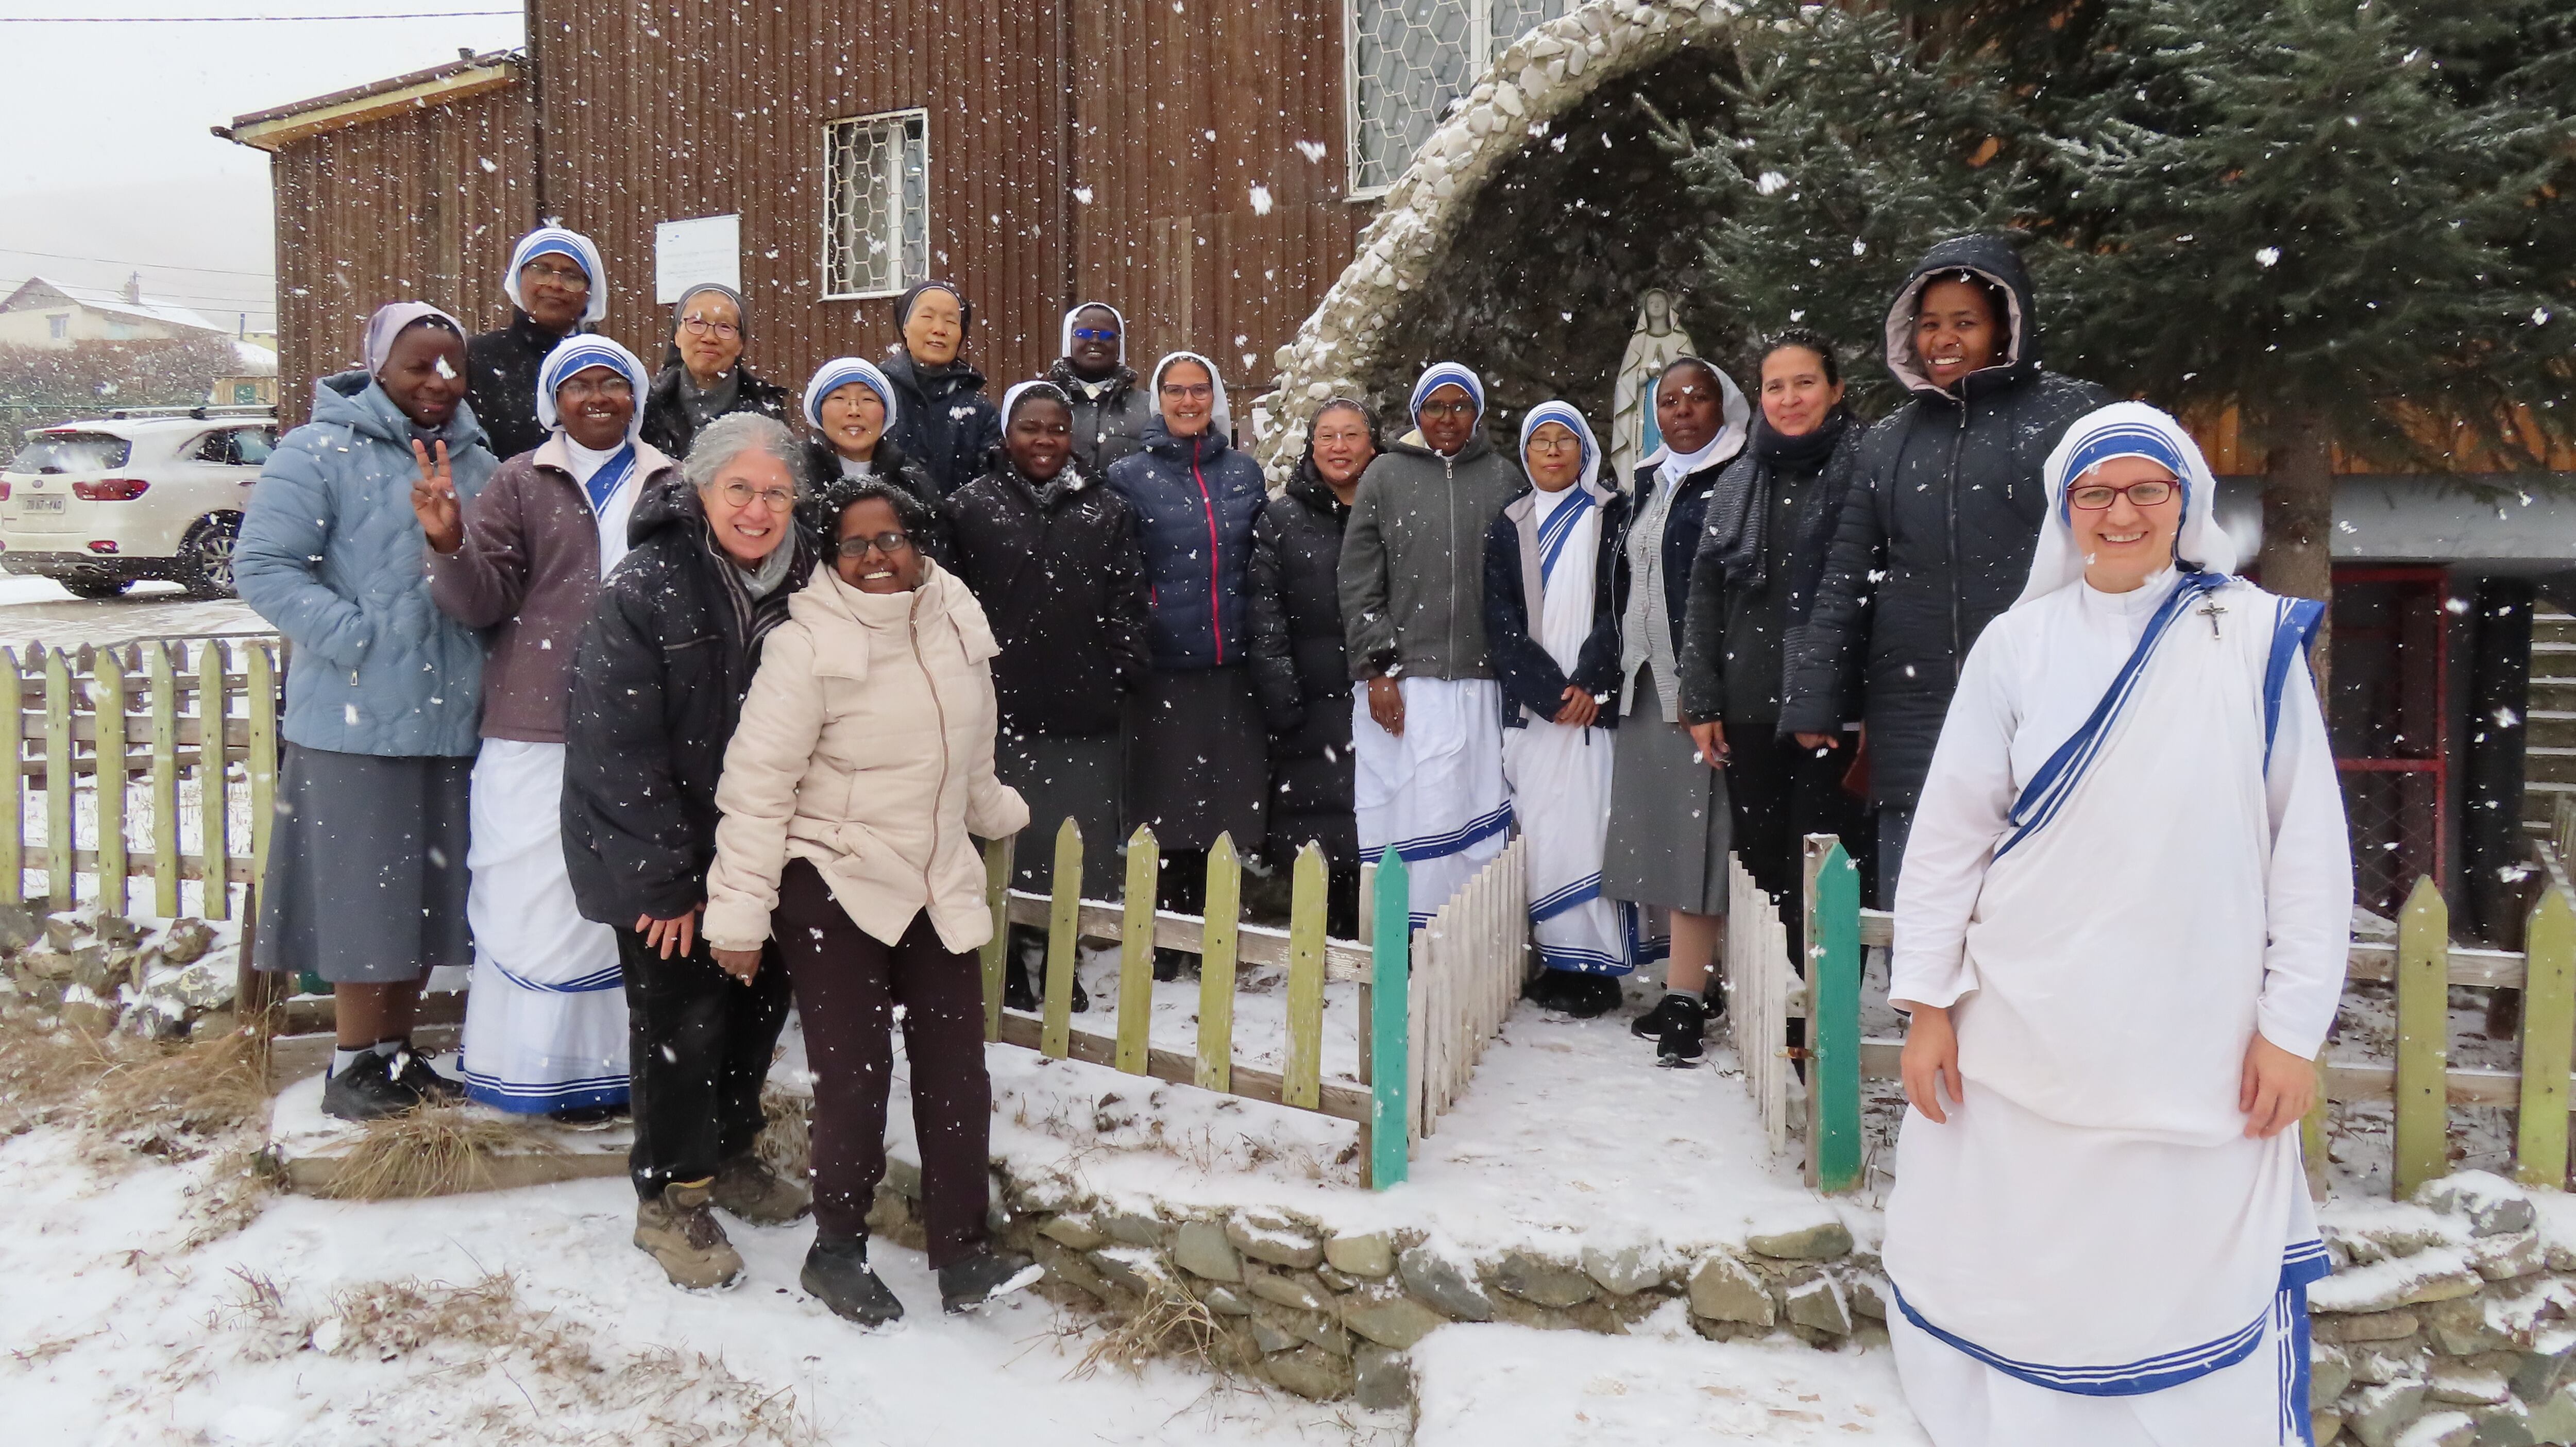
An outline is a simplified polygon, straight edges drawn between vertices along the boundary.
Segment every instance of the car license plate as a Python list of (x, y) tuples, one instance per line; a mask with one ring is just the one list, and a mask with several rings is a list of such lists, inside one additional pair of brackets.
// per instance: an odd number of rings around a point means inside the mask
[(21, 500), (20, 511), (24, 513), (61, 513), (65, 511), (66, 498), (58, 496), (28, 496)]

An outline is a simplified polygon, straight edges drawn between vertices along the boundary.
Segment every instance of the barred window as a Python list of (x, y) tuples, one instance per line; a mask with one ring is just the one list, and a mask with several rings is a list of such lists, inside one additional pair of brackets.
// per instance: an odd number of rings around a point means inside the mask
[(1346, 0), (1346, 62), (1352, 195), (1364, 197), (1383, 193), (1403, 171), (1449, 107), (1504, 50), (1530, 28), (1568, 14), (1577, 0)]
[(824, 294), (828, 299), (892, 296), (929, 277), (926, 111), (915, 110), (833, 120), (825, 125), (825, 203)]

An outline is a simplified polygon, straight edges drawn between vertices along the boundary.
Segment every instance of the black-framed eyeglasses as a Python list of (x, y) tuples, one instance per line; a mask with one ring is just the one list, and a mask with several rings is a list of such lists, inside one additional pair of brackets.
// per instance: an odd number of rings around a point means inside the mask
[(1423, 404), (1419, 410), (1421, 416), (1457, 417), (1474, 415), (1478, 410), (1476, 404), (1471, 401), (1461, 401), (1445, 402), (1431, 401)]
[(584, 400), (595, 396), (613, 400), (633, 400), (634, 388), (630, 380), (622, 376), (612, 376), (594, 381), (577, 377), (561, 383), (556, 390), (557, 399)]
[(2125, 496), (2133, 506), (2142, 508), (2160, 505), (2176, 494), (2179, 484), (2171, 480), (2146, 480), (2119, 487), (2101, 484), (2091, 484), (2070, 489), (2066, 499), (2072, 507), (2084, 510), (2107, 510), (2116, 498)]
[(1161, 395), (1168, 398), (1199, 400), (1213, 399), (1214, 391), (1213, 384), (1182, 385), (1178, 384), (1165, 384), (1160, 389)]
[(914, 546), (912, 537), (904, 531), (890, 531), (873, 535), (854, 535), (841, 539), (836, 546), (836, 555), (842, 558), (853, 560), (864, 558), (872, 549), (882, 555), (891, 557)]
[(1076, 340), (1087, 341), (1116, 342), (1120, 337), (1118, 330), (1108, 329), (1077, 327), (1072, 334)]
[(739, 328), (737, 324), (709, 320), (696, 314), (691, 314), (683, 319), (682, 330), (694, 335), (711, 335), (728, 340), (739, 337)]
[(522, 277), (533, 275), (535, 279), (559, 285), (569, 290), (586, 291), (591, 283), (588, 274), (578, 268), (555, 267), (536, 262), (532, 262), (522, 269)]

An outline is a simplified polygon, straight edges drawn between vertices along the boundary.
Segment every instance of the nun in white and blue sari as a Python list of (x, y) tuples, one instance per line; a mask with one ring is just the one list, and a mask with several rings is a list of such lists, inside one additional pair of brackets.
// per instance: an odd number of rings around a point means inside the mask
[(2232, 575), (2236, 549), (2212, 517), (2214, 482), (2197, 448), (2170, 416), (2121, 402), (2075, 421), (2047, 463), (2050, 510), (2025, 591), (1972, 647), (1929, 770), (1897, 895), (1891, 996), (1913, 1015), (1906, 1052), (1908, 1098), (1884, 1243), (1895, 1357), (1909, 1402), (1938, 1447), (2235, 1447), (2308, 1442), (2306, 1287), (2329, 1271), (2304, 1180), (2296, 1121), (2341, 994), (2353, 889), (2338, 776), (2304, 654), (2322, 605), (2273, 596)]
[[(1601, 896), (1603, 844), (1608, 823), (1619, 676), (1619, 630), (1609, 588), (1629, 500), (1600, 484), (1601, 446), (1579, 411), (1564, 401), (1548, 401), (1524, 415), (1518, 451), (1533, 488), (1504, 507), (1487, 532), (1484, 601), (1488, 650), (1504, 692), (1503, 768), (1513, 814), (1525, 840), (1531, 934), (1550, 982), (1576, 975), (1605, 979), (1609, 993), (1637, 964), (1636, 908)], [(1556, 997), (1552, 988), (1532, 992), (1545, 1001)]]
[(577, 641), (596, 606), (602, 581), (627, 551), (629, 521), (644, 491), (676, 483), (676, 464), (638, 437), (638, 415), (650, 379), (638, 358), (606, 337), (577, 334), (554, 348), (541, 367), (536, 405), (549, 434), (534, 450), (509, 460), (463, 512), (461, 535), (451, 549), (432, 534), (428, 564), (433, 599), (448, 616), (485, 632), (482, 743), (472, 771), (467, 913), (476, 947), (461, 1051), (469, 1099), (507, 1111), (595, 1118), (626, 1102), (629, 1092), (627, 1008), (615, 938), (608, 926), (583, 919), (572, 894), (560, 830), (566, 705)]

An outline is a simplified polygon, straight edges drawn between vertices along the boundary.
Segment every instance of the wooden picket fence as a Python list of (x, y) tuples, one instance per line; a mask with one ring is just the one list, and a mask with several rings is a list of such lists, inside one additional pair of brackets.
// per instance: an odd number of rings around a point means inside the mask
[[(232, 886), (254, 884), (266, 862), (278, 758), (279, 658), (274, 638), (158, 640), (105, 648), (0, 650), (0, 757), (13, 758), (13, 807), (0, 825), (0, 900), (21, 904), (31, 897), (27, 874), (43, 875), (42, 897), (57, 911), (90, 902), (109, 912), (177, 916), (184, 910), (218, 921), (232, 916)], [(43, 819), (41, 843), (30, 839), (32, 818)], [(137, 878), (152, 881), (148, 896), (132, 889)]]
[[(2312, 1181), (2321, 1188), (2327, 1113), (2334, 1103), (2393, 1101), (2391, 1178), (2397, 1198), (2449, 1172), (2450, 1108), (2460, 1106), (2510, 1107), (2517, 1111), (2514, 1174), (2523, 1183), (2562, 1188), (2568, 1179), (2572, 1071), (2576, 1073), (2576, 915), (2564, 873), (2544, 845), (2550, 878), (2530, 912), (2523, 953), (2450, 944), (2448, 907), (2431, 880), (2420, 878), (2399, 918), (2396, 940), (2356, 940), (2349, 948), (2348, 981), (2393, 982), (2397, 1030), (2395, 1059), (2388, 1064), (2337, 1058), (2331, 1043), (2318, 1064), (2319, 1102), (2301, 1128)], [(1763, 957), (1748, 951), (1741, 968), (1771, 974), (1771, 984), (1790, 999), (1778, 1018), (1807, 1014), (1806, 1085), (1809, 1181), (1827, 1193), (1856, 1190), (1864, 1174), (1860, 1116), (1860, 1081), (1897, 1079), (1903, 1040), (1859, 1034), (1862, 951), (1892, 942), (1891, 916), (1860, 907), (1856, 873), (1837, 839), (1815, 835), (1807, 841), (1808, 978), (1800, 982), (1782, 950)], [(2520, 991), (2522, 997), (2519, 1066), (2511, 1071), (2449, 1065), (2449, 991), (2457, 986)], [(1787, 1071), (1760, 1078), (1747, 1066), (1761, 1109), (1789, 1115)], [(1737, 1040), (1740, 1054), (1764, 1054), (1751, 1043), (1767, 1039), (1785, 1061), (1786, 1038), (1768, 1019)]]
[[(1362, 906), (1375, 925), (1370, 942), (1326, 938), (1326, 859), (1313, 842), (1301, 849), (1293, 863), (1290, 922), (1285, 930), (1241, 919), (1241, 861), (1229, 835), (1208, 850), (1205, 915), (1189, 916), (1155, 909), (1160, 848), (1150, 828), (1140, 827), (1126, 844), (1123, 903), (1082, 899), (1084, 838), (1070, 817), (1055, 832), (1048, 894), (1010, 888), (1018, 837), (990, 842), (986, 850), (986, 891), (996, 930), (981, 954), (987, 1038), (1163, 1080), (1329, 1115), (1359, 1125), (1366, 1183), (1380, 1190), (1405, 1180), (1412, 1148), (1460, 1092), (1518, 989), (1527, 949), (1526, 890), (1517, 841), (1417, 933), (1409, 928), (1409, 871), (1391, 849), (1371, 872)], [(1287, 1047), (1281, 1071), (1255, 1067), (1235, 1060), (1234, 1017), (1238, 970), (1245, 965), (1284, 967)], [(1155, 948), (1193, 953), (1201, 959), (1196, 1040), (1188, 1052), (1155, 1045), (1150, 1036)], [(1074, 1028), (1071, 1006), (1078, 940), (1118, 942), (1120, 963), (1111, 1035)], [(1327, 1077), (1322, 1070), (1323, 998), (1328, 979), (1357, 983), (1361, 1023), (1356, 1077)], [(1034, 1019), (1002, 1009), (1010, 924), (1046, 929), (1040, 1014)], [(1507, 969), (1511, 994), (1502, 996), (1499, 979)]]

